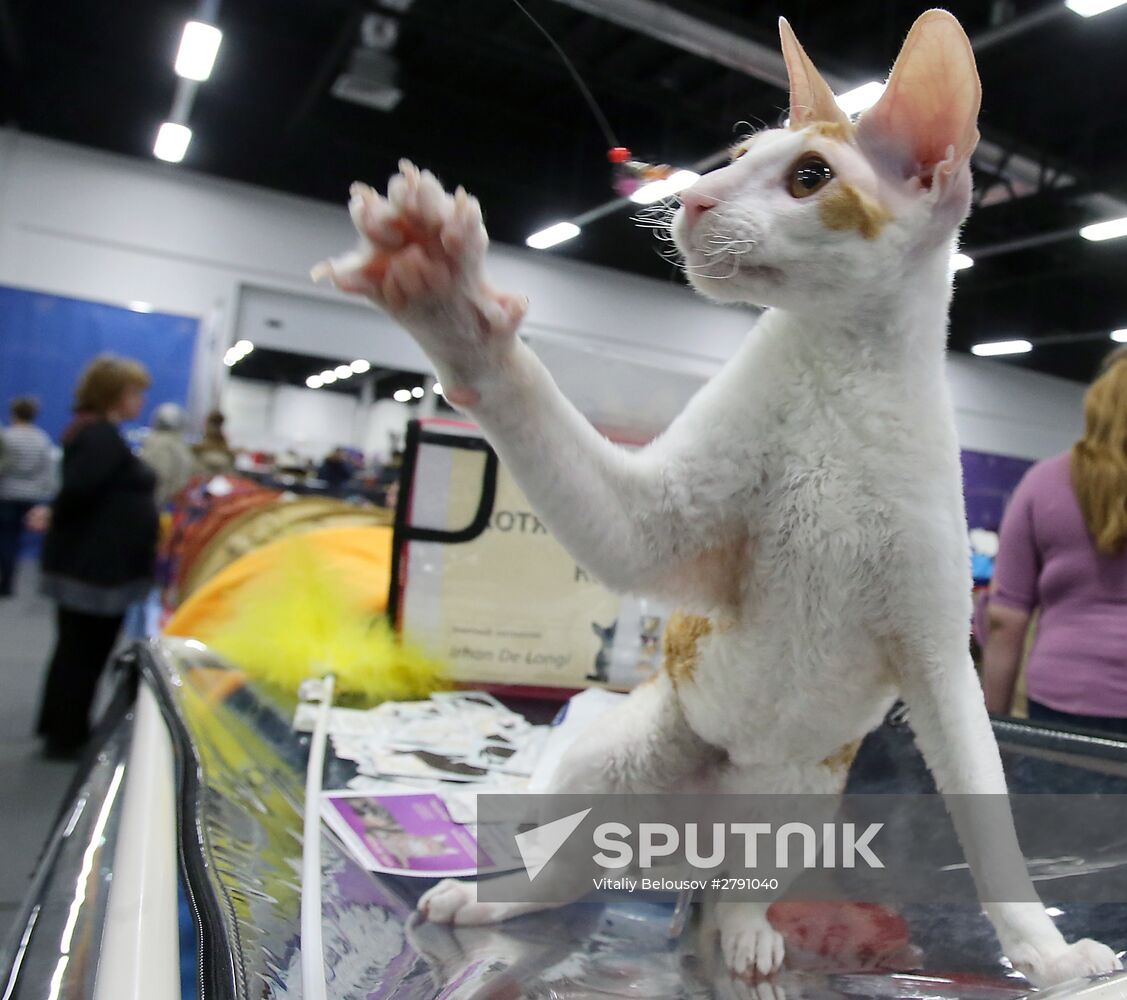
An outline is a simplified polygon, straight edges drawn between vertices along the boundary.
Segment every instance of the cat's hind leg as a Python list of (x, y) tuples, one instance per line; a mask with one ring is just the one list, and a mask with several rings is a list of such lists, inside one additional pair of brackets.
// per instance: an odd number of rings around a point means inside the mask
[[(723, 753), (703, 740), (689, 727), (670, 679), (664, 673), (635, 689), (622, 703), (600, 718), (564, 754), (547, 794), (640, 794), (676, 791), (689, 785), (724, 758)], [(538, 910), (564, 905), (581, 897), (586, 891), (578, 891), (568, 873), (561, 873), (554, 884), (551, 865), (539, 875), (536, 884), (537, 902), (486, 902), (478, 899), (478, 883), (451, 879), (440, 882), (421, 897), (418, 904), (419, 911), (433, 922), (464, 925), (493, 923)], [(503, 882), (497, 895), (517, 896), (528, 892), (528, 878), (523, 872), (496, 877)]]

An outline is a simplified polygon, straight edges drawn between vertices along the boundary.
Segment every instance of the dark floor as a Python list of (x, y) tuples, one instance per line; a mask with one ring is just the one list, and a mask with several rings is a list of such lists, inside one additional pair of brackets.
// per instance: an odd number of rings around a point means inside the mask
[(52, 639), (52, 605), (36, 593), (35, 564), (28, 562), (21, 569), (15, 597), (0, 600), (0, 860), (0, 943), (7, 936), (13, 917), (24, 896), (40, 850), (44, 844), (74, 770), (72, 763), (44, 760), (32, 734), (44, 667)]

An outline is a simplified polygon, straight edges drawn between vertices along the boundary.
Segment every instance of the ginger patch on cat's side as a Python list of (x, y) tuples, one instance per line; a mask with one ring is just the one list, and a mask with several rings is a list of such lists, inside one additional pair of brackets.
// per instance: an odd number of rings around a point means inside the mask
[(665, 669), (674, 685), (690, 682), (695, 674), (699, 656), (699, 641), (713, 633), (713, 623), (708, 617), (676, 613), (670, 616), (664, 635), (664, 643)]

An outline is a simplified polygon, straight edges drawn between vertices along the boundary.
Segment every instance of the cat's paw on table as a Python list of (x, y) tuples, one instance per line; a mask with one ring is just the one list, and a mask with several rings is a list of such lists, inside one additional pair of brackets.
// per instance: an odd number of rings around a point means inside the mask
[(1042, 988), (1084, 977), (1117, 970), (1123, 967), (1121, 961), (1109, 947), (1091, 939), (1082, 939), (1070, 944), (1064, 944), (1047, 952), (1030, 944), (1016, 949), (1010, 958), (1015, 968), (1026, 976), (1033, 985)]

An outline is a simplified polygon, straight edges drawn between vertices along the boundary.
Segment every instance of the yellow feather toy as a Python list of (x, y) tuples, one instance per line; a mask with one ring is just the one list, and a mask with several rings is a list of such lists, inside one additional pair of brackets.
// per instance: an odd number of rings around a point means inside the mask
[(383, 616), (373, 616), (333, 574), (309, 539), (299, 536), (288, 540), (278, 571), (252, 581), (244, 589), (234, 610), (222, 619), (203, 626), (198, 637), (255, 680), (293, 692), (308, 678), (334, 674), (338, 692), (362, 703), (418, 699), (450, 686), (444, 666), (411, 644), (401, 641)]

